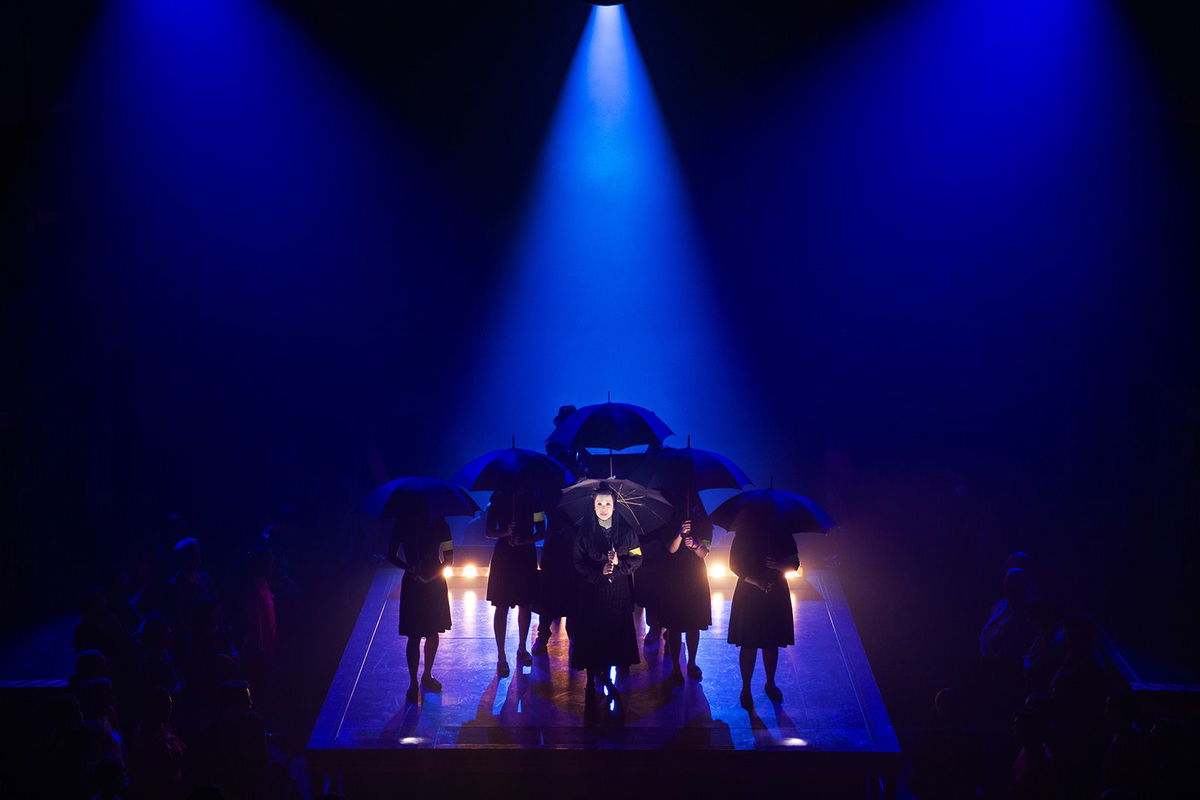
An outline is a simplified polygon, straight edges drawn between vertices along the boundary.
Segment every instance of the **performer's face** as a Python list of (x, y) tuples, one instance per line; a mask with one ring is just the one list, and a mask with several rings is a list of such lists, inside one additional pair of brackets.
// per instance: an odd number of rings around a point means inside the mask
[(598, 494), (594, 500), (594, 508), (597, 518), (602, 521), (609, 520), (612, 516), (614, 508), (613, 496), (606, 494)]

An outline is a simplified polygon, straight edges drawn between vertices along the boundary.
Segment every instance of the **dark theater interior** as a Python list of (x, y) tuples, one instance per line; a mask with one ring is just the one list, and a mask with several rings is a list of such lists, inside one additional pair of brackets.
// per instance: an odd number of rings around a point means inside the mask
[(0, 287), (4, 377), (0, 397), (0, 800), (335, 800), (453, 798), (763, 797), (924, 800), (1168, 800), (1200, 792), (1200, 617), (1190, 588), (1200, 549), (1200, 5), (1186, 0), (438, 0), (8, 0), (0, 5)]

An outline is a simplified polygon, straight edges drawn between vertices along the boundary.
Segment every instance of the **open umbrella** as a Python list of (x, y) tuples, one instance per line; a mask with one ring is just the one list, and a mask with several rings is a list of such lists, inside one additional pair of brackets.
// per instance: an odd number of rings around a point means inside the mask
[(449, 482), (429, 477), (409, 477), (392, 480), (374, 489), (361, 506), (361, 511), (365, 514), (379, 518), (392, 518), (403, 516), (423, 503), (430, 517), (461, 516), (470, 516), (480, 510), (478, 505), (464, 489)]
[(452, 478), (452, 482), (472, 490), (486, 490), (510, 492), (533, 491), (549, 496), (558, 492), (574, 480), (566, 468), (548, 455), (525, 449), (516, 448), (515, 444), (509, 448), (490, 451), (473, 460), (457, 472)]
[(672, 506), (660, 493), (629, 480), (617, 479), (600, 480), (594, 479), (585, 479), (565, 488), (558, 508), (565, 512), (575, 524), (579, 524), (590, 514), (594, 514), (593, 495), (599, 485), (604, 484), (613, 490), (615, 511), (628, 523), (643, 532), (652, 530), (669, 521)]
[(595, 447), (619, 450), (638, 444), (658, 445), (673, 432), (655, 413), (641, 406), (610, 402), (582, 407), (561, 423), (547, 439), (547, 443), (556, 444), (574, 450), (590, 447)]
[(827, 533), (836, 523), (823, 509), (806, 497), (773, 488), (746, 491), (727, 499), (709, 515), (713, 523), (733, 532), (752, 531), (758, 535), (771, 536), (804, 533), (821, 535)]
[(728, 458), (715, 452), (692, 448), (690, 435), (687, 448), (665, 447), (647, 456), (646, 460), (630, 474), (630, 479), (652, 488), (681, 492), (694, 492), (698, 490), (725, 488), (741, 489), (752, 483), (746, 474)]

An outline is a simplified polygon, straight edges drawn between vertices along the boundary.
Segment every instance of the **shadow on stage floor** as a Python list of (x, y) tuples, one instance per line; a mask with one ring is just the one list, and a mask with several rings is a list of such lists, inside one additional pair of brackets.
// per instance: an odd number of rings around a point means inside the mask
[(608, 778), (705, 794), (724, 789), (739, 794), (794, 777), (791, 794), (833, 795), (839, 786), (860, 797), (867, 782), (899, 771), (899, 746), (834, 572), (814, 571), (792, 582), (797, 646), (781, 650), (777, 681), (785, 696), (779, 705), (763, 695), (761, 662), (756, 669), (754, 710), (740, 707), (737, 649), (724, 641), (732, 586), (715, 585), (712, 597), (713, 626), (703, 634), (697, 660), (705, 677), (671, 688), (661, 640), (643, 648), (644, 658), (619, 683), (619, 702), (602, 696), (585, 708), (583, 674), (567, 670), (568, 639), (557, 627), (547, 653), (522, 670), (515, 664), (515, 611), (509, 621), (511, 678), (497, 678), (490, 606), (484, 598), (485, 582), (461, 580), (450, 588), (454, 628), (443, 636), (433, 672), (445, 684), (441, 694), (424, 693), (421, 705), (405, 704), (404, 640), (395, 634), (400, 571), (381, 570), (373, 582), (308, 744), (308, 763), (316, 778), (336, 788), (394, 786), (499, 791), (503, 796), (553, 794), (551, 787), (571, 780), (570, 796), (603, 796), (613, 789)]

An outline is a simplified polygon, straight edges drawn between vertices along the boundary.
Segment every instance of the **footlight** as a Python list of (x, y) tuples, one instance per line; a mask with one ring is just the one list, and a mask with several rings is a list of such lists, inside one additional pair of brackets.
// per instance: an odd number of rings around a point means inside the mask
[(473, 578), (477, 577), (478, 573), (477, 568), (473, 565), (466, 565), (462, 571), (462, 575), (467, 578)]
[(454, 572), (453, 567), (445, 566), (442, 572), (444, 578), (448, 579), (454, 576)]
[(708, 569), (708, 573), (711, 578), (723, 578), (727, 576), (728, 572), (727, 568), (721, 564), (713, 564)]

